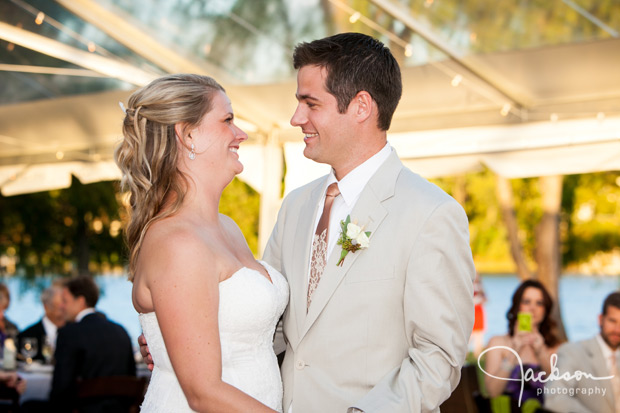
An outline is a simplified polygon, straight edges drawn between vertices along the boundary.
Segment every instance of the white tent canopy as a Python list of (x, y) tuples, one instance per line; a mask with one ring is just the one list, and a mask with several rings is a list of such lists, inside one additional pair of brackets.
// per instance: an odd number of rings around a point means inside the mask
[[(461, 53), (437, 35), (427, 31), (413, 15), (386, 0), (371, 0), (372, 5), (399, 19), (405, 27), (442, 51), (443, 56), (423, 64), (408, 64), (398, 41), (388, 32), (375, 34), (390, 44), (402, 65), (404, 92), (387, 137), (407, 166), (426, 177), (460, 174), (486, 165), (496, 173), (511, 178), (589, 172), (620, 169), (620, 39), (610, 30), (593, 40), (482, 54)], [(261, 246), (265, 241), (279, 206), (284, 159), (286, 163), (285, 192), (327, 172), (328, 168), (303, 158), (303, 137), (300, 130), (290, 126), (289, 121), (295, 107), (295, 79), (290, 76), (260, 84), (236, 81), (227, 70), (180, 52), (173, 41), (161, 42), (161, 33), (148, 28), (136, 20), (145, 16), (122, 14), (105, 0), (62, 1), (61, 4), (71, 13), (101, 31), (151, 64), (136, 65), (103, 55), (92, 55), (62, 40), (50, 39), (11, 21), (0, 21), (0, 41), (61, 59), (81, 68), (78, 76), (117, 78), (130, 83), (120, 89), (41, 100), (19, 101), (0, 104), (0, 191), (6, 196), (69, 186), (73, 174), (84, 183), (118, 178), (119, 174), (112, 160), (113, 149), (121, 137), (121, 111), (117, 102), (126, 102), (132, 88), (142, 85), (160, 74), (154, 67), (163, 68), (163, 73), (192, 72), (212, 75), (222, 82), (230, 97), (241, 125), (251, 136), (238, 153), (246, 168), (241, 177), (262, 194), (261, 209)], [(55, 72), (52, 68), (18, 67), (0, 64), (0, 79), (7, 79), (2, 73)], [(258, 35), (254, 27), (249, 35)], [(342, 2), (329, 0), (335, 6)]]

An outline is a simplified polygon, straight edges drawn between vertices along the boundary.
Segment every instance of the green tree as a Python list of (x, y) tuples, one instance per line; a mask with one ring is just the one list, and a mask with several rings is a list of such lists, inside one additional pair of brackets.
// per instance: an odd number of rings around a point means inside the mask
[(98, 269), (121, 264), (122, 241), (115, 182), (101, 182), (83, 185), (74, 176), (71, 188), (9, 197), (0, 197), (0, 209), (3, 213), (0, 219), (0, 253), (16, 257), (19, 267), (29, 276), (40, 274), (90, 274), (91, 267)]

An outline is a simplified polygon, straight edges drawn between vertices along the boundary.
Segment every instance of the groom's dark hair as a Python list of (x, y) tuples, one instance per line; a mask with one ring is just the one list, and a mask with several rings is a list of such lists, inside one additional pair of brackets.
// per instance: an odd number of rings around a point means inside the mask
[(326, 87), (328, 92), (337, 99), (339, 113), (345, 113), (352, 99), (361, 91), (367, 91), (378, 105), (378, 127), (385, 132), (389, 129), (393, 115), (402, 94), (402, 83), (399, 65), (387, 47), (379, 41), (369, 36), (359, 33), (342, 33), (307, 43), (301, 43), (296, 46), (293, 56), (293, 63), (295, 70), (310, 65), (322, 67), (327, 70)]

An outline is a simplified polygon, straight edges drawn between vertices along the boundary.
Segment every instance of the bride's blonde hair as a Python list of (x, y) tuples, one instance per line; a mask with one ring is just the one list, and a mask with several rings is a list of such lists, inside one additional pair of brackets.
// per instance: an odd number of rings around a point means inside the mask
[(129, 98), (122, 127), (124, 138), (115, 151), (115, 160), (122, 172), (121, 190), (129, 192), (128, 209), (129, 216), (125, 231), (125, 236), (129, 251), (129, 280), (133, 281), (140, 248), (146, 232), (152, 223), (176, 213), (182, 204), (187, 189), (187, 179), (177, 168), (178, 152), (184, 149), (181, 135), (178, 141), (175, 132), (175, 124), (179, 124), (183, 131), (195, 128), (212, 108), (213, 95), (224, 89), (211, 77), (189, 74), (178, 74), (164, 76), (137, 90)]

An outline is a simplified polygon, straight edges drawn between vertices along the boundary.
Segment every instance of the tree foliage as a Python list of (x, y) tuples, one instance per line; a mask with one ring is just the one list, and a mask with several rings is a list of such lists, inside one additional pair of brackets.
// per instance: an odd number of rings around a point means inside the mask
[[(578, 264), (587, 263), (597, 253), (612, 252), (620, 246), (620, 234), (617, 229), (620, 225), (620, 171), (594, 173), (566, 176), (564, 180), (560, 230), (560, 237), (562, 245), (562, 261), (565, 268), (575, 268)], [(470, 222), (470, 239), (473, 254), (477, 265), (482, 271), (497, 272), (513, 272), (514, 268), (509, 251), (506, 230), (501, 220), (500, 210), (496, 197), (494, 174), (486, 169), (480, 172), (470, 173), (465, 176), (465, 183), (467, 196), (463, 205)], [(514, 195), (516, 212), (519, 225), (519, 235), (529, 262), (534, 263), (536, 243), (536, 227), (542, 215), (541, 197), (537, 178), (511, 179)], [(432, 181), (453, 195), (457, 180), (453, 178), (442, 178)]]
[[(99, 272), (126, 265), (127, 255), (121, 228), (121, 195), (117, 192), (119, 183), (110, 181), (83, 185), (74, 177), (71, 188), (9, 197), (0, 197), (0, 255), (16, 261), (19, 269), (30, 277), (47, 274), (69, 275), (79, 272)], [(256, 254), (258, 250), (258, 216), (260, 195), (241, 180), (235, 179), (224, 191), (220, 204), (220, 211), (234, 219), (242, 230), (252, 251)]]
[(79, 256), (86, 251), (89, 255), (82, 272), (113, 266), (120, 265), (123, 246), (120, 231), (119, 210), (115, 182), (101, 182), (83, 185), (74, 177), (72, 187), (65, 189), (7, 197), (0, 197), (0, 253), (15, 258), (20, 269), (30, 276), (41, 274), (70, 274), (78, 271)]

